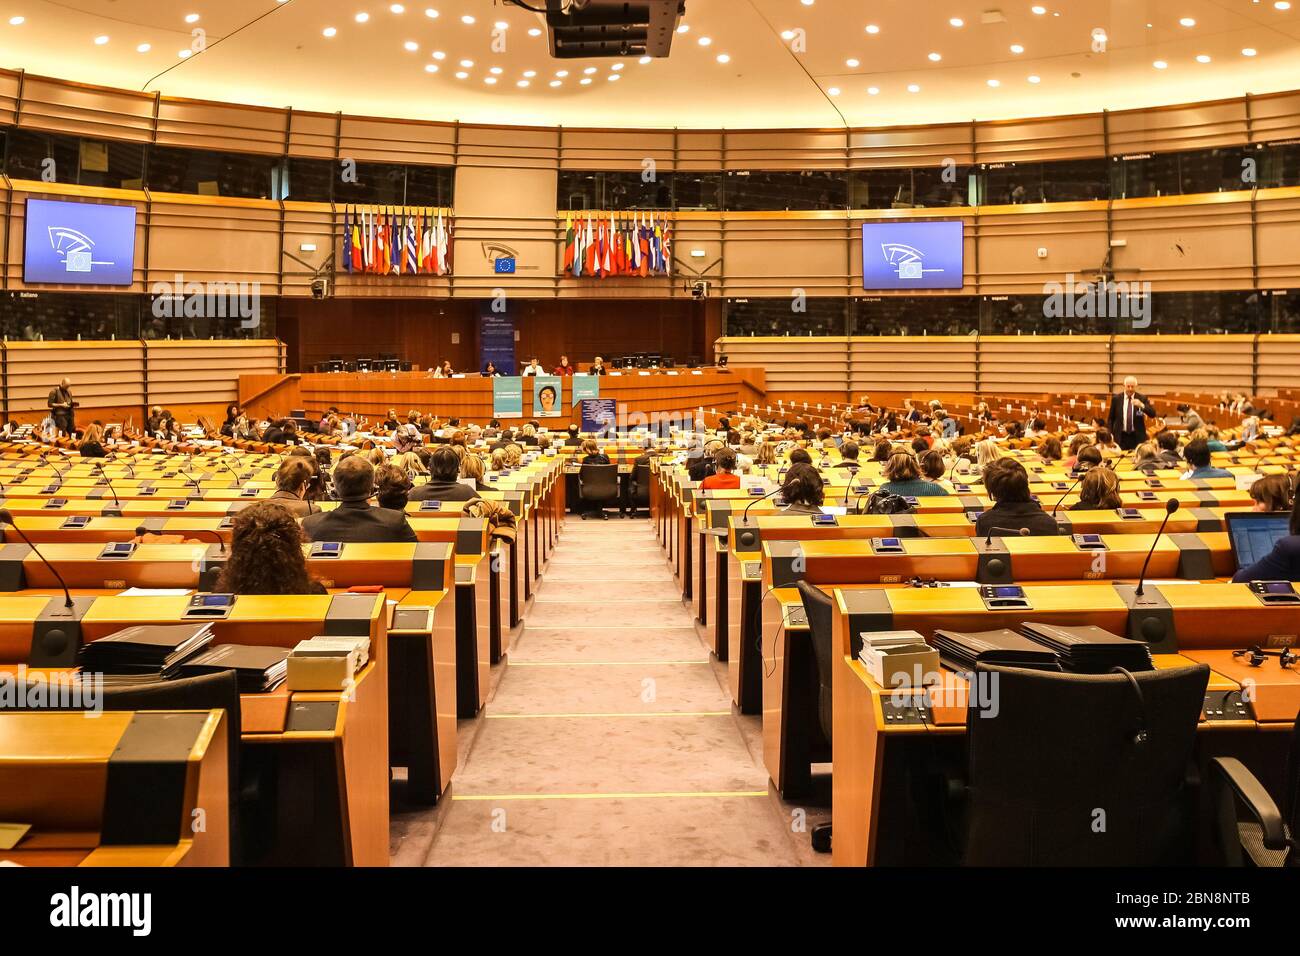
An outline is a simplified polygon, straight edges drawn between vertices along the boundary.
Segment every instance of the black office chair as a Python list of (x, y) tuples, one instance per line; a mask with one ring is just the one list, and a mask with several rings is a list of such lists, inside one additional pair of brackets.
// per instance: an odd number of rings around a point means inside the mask
[(582, 464), (578, 476), (579, 494), (580, 502), (585, 509), (590, 505), (590, 510), (584, 510), (581, 517), (585, 520), (592, 517), (608, 518), (604, 508), (618, 504), (620, 495), (617, 465), (612, 464)]
[[(242, 863), (241, 807), (248, 803), (240, 797), (246, 791), (241, 781), (241, 701), (235, 671), (229, 670), (212, 674), (180, 679), (155, 681), (129, 686), (104, 688), (101, 702), (103, 711), (192, 710), (223, 709), (227, 716), (227, 747), (228, 761), (230, 860), (232, 866)], [(249, 785), (248, 793), (257, 789)], [(20, 699), (35, 699), (30, 695)]]
[[(825, 741), (825, 749), (829, 751), (832, 741), (833, 709), (832, 705), (833, 619), (833, 604), (830, 596), (802, 579), (796, 582), (806, 616), (816, 666), (818, 723)], [(831, 823), (825, 823), (812, 827), (811, 838), (813, 849), (819, 852), (830, 852), (832, 836)]]
[(1136, 673), (1084, 675), (978, 665), (967, 714), (968, 769), (963, 863), (974, 866), (1127, 866), (1186, 865), (1194, 861), (1195, 793), (1188, 774), (1210, 669), (1205, 664)]
[[(1237, 758), (1224, 757), (1214, 758), (1210, 763), (1206, 790), (1215, 810), (1215, 834), (1220, 864), (1228, 866), (1281, 867), (1300, 867), (1300, 818), (1300, 719), (1299, 715), (1294, 724), (1287, 761), (1283, 807), (1280, 811), (1264, 787)], [(1240, 804), (1249, 812), (1249, 819), (1242, 820), (1237, 812)]]
[(631, 516), (636, 517), (640, 508), (649, 509), (650, 501), (650, 467), (648, 463), (634, 465), (630, 483), (630, 498)]

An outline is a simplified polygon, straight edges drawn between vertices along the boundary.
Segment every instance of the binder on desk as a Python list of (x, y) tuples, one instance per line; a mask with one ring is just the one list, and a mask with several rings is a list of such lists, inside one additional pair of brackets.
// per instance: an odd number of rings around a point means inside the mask
[(139, 625), (125, 628), (86, 644), (82, 649), (82, 667), (88, 671), (121, 675), (151, 675), (157, 678), (168, 678), (174, 676), (182, 663), (209, 645), (212, 640), (212, 629), (210, 621), (198, 624), (164, 625)]
[(1063, 669), (1067, 672), (1085, 674), (1105, 674), (1116, 666), (1131, 671), (1147, 671), (1155, 669), (1148, 645), (1112, 633), (1093, 625), (1070, 626), (1025, 622), (1022, 626), (1022, 632), (1027, 638), (1052, 650), (1057, 654)]
[(287, 673), (287, 659), (290, 653), (287, 648), (230, 644), (224, 644), (209, 648), (185, 661), (180, 667), (181, 675), (185, 677), (205, 675), (234, 669), (240, 693), (261, 693), (271, 691), (284, 681)]
[(950, 669), (959, 672), (972, 672), (978, 663), (993, 665), (1052, 671), (1061, 671), (1062, 667), (1055, 652), (1009, 629), (1003, 628), (981, 632), (936, 631), (931, 642), (939, 651), (941, 663)]

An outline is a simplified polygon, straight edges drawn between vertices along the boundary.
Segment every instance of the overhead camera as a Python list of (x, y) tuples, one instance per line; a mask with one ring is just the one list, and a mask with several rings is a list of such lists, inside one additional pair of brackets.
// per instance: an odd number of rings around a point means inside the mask
[(690, 291), (693, 298), (698, 299), (703, 299), (708, 297), (709, 291), (709, 283), (706, 281), (697, 281), (690, 284)]
[(330, 282), (328, 278), (320, 277), (313, 279), (310, 287), (312, 299), (324, 299), (329, 297), (330, 293)]

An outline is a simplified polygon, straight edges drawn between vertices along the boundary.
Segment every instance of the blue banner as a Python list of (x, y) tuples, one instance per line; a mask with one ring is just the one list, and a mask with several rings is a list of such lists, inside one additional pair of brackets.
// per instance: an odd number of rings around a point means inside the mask
[(522, 382), (523, 378), (515, 376), (510, 377), (499, 377), (493, 379), (493, 418), (523, 418)]
[(602, 435), (607, 434), (612, 435), (616, 433), (617, 421), (617, 403), (615, 399), (584, 399), (581, 404), (581, 432)]
[(23, 282), (27, 283), (131, 285), (133, 278), (136, 226), (136, 208), (132, 206), (28, 199), (26, 205)]
[(959, 221), (864, 223), (862, 236), (863, 280), (865, 290), (902, 289), (961, 289), (964, 284), (963, 256), (964, 252), (963, 223)]
[(572, 378), (572, 400), (571, 407), (576, 407), (581, 400), (598, 398), (600, 393), (600, 376), (580, 374), (575, 374)]
[(562, 378), (555, 376), (539, 376), (532, 377), (533, 385), (533, 415), (538, 418), (548, 418), (559, 417), (562, 404)]
[(515, 337), (515, 324), (512, 305), (503, 302), (504, 311), (495, 311), (493, 307), (499, 300), (484, 300), (479, 303), (478, 358), (480, 372), (484, 370), (489, 362), (493, 363), (500, 374), (509, 376), (516, 374)]

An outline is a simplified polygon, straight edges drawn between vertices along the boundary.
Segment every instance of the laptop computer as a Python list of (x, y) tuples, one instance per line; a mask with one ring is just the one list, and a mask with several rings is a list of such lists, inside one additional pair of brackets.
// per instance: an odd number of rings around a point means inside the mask
[(1236, 572), (1250, 566), (1271, 552), (1278, 540), (1289, 534), (1290, 514), (1286, 512), (1231, 512), (1226, 514), (1227, 528)]

